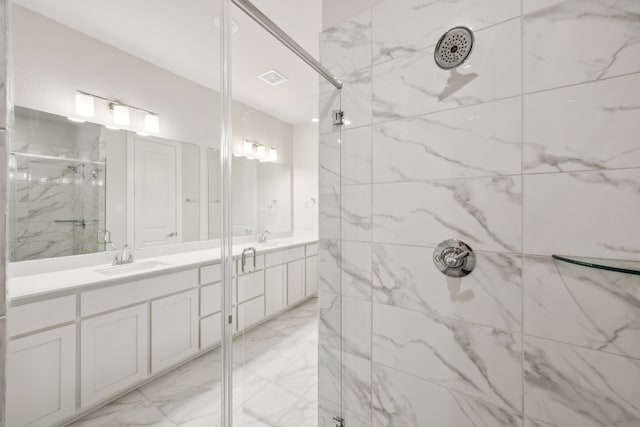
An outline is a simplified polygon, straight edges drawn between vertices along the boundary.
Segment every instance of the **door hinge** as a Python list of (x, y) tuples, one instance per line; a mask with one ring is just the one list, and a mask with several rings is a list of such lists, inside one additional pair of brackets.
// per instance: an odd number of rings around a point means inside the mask
[(344, 124), (344, 111), (340, 110), (334, 110), (332, 113), (332, 121), (334, 126), (340, 126)]
[(233, 316), (231, 315), (229, 315), (228, 318), (228, 324), (232, 324), (233, 320)]
[(345, 427), (344, 419), (340, 417), (334, 417), (333, 420), (335, 421), (336, 425), (336, 427)]

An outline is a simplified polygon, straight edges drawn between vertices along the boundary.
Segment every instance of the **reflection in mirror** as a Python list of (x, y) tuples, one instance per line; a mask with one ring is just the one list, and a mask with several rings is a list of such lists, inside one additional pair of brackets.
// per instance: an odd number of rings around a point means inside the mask
[[(290, 165), (265, 162), (234, 155), (232, 167), (232, 201), (233, 235), (238, 237), (259, 234), (268, 229), (272, 233), (283, 233), (292, 231), (292, 186), (291, 169)], [(221, 218), (221, 210), (219, 193), (220, 189), (220, 162), (219, 151), (210, 148), (208, 152), (209, 172), (209, 226), (211, 240), (220, 237)]]
[(64, 117), (16, 106), (14, 136), (11, 148), (9, 185), (10, 261), (18, 261), (92, 253), (120, 248), (131, 241), (138, 248), (199, 240), (200, 236), (200, 175), (199, 146), (141, 135), (86, 122), (73, 122)]

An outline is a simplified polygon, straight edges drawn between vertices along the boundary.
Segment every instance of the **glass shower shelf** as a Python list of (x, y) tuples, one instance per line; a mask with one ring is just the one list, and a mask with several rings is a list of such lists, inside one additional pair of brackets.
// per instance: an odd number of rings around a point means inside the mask
[[(556, 260), (576, 265), (603, 270), (635, 275), (640, 275), (640, 262), (632, 261), (601, 260), (596, 260), (588, 258), (580, 258), (572, 257), (572, 258), (556, 255), (551, 256)], [(614, 264), (619, 264), (617, 265), (606, 265), (603, 263)]]

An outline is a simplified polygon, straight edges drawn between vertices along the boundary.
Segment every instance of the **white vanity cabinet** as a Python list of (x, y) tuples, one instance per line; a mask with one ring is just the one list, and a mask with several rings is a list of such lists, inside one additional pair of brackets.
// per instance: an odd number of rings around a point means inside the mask
[(72, 324), (10, 341), (8, 345), (7, 364), (7, 426), (18, 427), (24, 426), (45, 427), (54, 425), (59, 421), (73, 415), (75, 411), (76, 389), (76, 326)]
[(151, 306), (151, 372), (156, 373), (170, 367), (194, 354), (199, 351), (198, 334), (198, 325), (199, 321), (198, 310), (198, 291), (195, 289), (190, 291), (152, 301)]
[(305, 259), (299, 259), (301, 260), (294, 261), (287, 264), (287, 301), (288, 305), (294, 304), (305, 298)]
[(148, 303), (119, 310), (81, 321), (81, 361), (80, 365), (81, 387), (81, 407), (86, 407), (118, 393), (145, 379), (148, 374), (149, 347)]
[(266, 269), (265, 274), (265, 313), (267, 317), (278, 312), (286, 308), (287, 302), (287, 290), (286, 269), (286, 265), (282, 264), (277, 266)]

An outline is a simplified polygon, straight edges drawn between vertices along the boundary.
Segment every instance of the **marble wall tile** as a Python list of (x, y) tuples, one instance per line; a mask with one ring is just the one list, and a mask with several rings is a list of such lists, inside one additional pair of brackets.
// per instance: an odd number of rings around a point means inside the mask
[(319, 181), (321, 186), (325, 187), (332, 186), (336, 186), (340, 184), (341, 160), (341, 139), (340, 132), (333, 132), (320, 135), (319, 140)]
[(518, 411), (522, 410), (522, 339), (520, 335), (455, 320), (429, 316), (413, 311), (374, 303), (373, 316), (373, 361), (441, 385), (454, 390), (465, 393), (503, 407)]
[(437, 111), (501, 99), (519, 95), (521, 87), (521, 62), (519, 53), (521, 36), (520, 21), (514, 20), (475, 33), (476, 39), (473, 52), (464, 65), (451, 71), (442, 70), (435, 63), (433, 56), (433, 47), (373, 67), (373, 123), (410, 117)]
[(4, 426), (5, 420), (5, 413), (6, 415), (5, 406), (6, 398), (5, 394), (6, 390), (5, 386), (6, 382), (5, 372), (6, 352), (6, 342), (7, 338), (6, 331), (6, 317), (0, 317), (0, 426)]
[(341, 300), (342, 312), (341, 322), (342, 344), (342, 349), (344, 353), (348, 353), (359, 356), (366, 359), (371, 359), (372, 333), (372, 311), (371, 302), (343, 296)]
[(636, 426), (640, 424), (640, 361), (604, 353), (530, 337), (525, 337), (525, 414), (561, 427), (577, 426), (586, 427)]
[[(319, 366), (319, 372), (318, 377), (319, 381), (318, 388), (318, 394), (321, 408), (323, 401), (337, 405), (341, 405), (342, 389), (342, 375), (341, 352), (340, 348), (335, 348), (331, 346), (325, 346), (321, 344), (319, 347), (319, 360), (323, 362)], [(333, 412), (336, 408), (328, 408)], [(333, 415), (334, 416), (340, 413), (339, 412)]]
[(358, 15), (320, 33), (320, 61), (326, 67), (336, 76), (341, 77), (371, 65), (371, 11), (367, 10)]
[(341, 103), (340, 106), (344, 113), (344, 122), (343, 131), (357, 127), (366, 126), (371, 124), (371, 113), (372, 109), (371, 105), (372, 91), (372, 75), (371, 68), (366, 68), (347, 75), (341, 78), (344, 84), (340, 98)]
[(515, 414), (508, 410), (448, 389), (412, 376), (400, 371), (374, 363), (373, 368), (373, 427), (423, 427), (427, 426), (442, 427), (503, 427), (507, 426), (516, 427), (522, 427), (522, 420)]
[(372, 263), (372, 251), (370, 243), (342, 241), (342, 264), (341, 268), (342, 274), (341, 278), (342, 282), (342, 295), (359, 299), (366, 301), (371, 301), (372, 289), (371, 285)]
[(372, 153), (372, 145), (371, 126), (349, 130), (343, 130), (341, 137), (341, 157), (340, 161), (341, 167), (341, 179), (342, 185), (359, 184), (371, 183)]
[(531, 418), (525, 417), (523, 420), (523, 426), (526, 427), (557, 427), (557, 426), (537, 420)]
[(387, 1), (375, 6), (372, 11), (373, 59), (376, 63), (411, 53), (426, 47), (435, 45), (443, 34), (451, 28), (462, 25), (466, 26), (476, 31), (520, 15), (520, 3), (510, 0), (454, 0), (443, 2), (435, 2), (428, 0), (403, 0), (401, 1)]
[(631, 226), (638, 223), (638, 208), (640, 204), (640, 169), (629, 169), (594, 172), (584, 172), (552, 174), (528, 175), (524, 177), (524, 222), (523, 226), (524, 252), (528, 254), (545, 255), (560, 254), (601, 258), (624, 259), (635, 259), (640, 253), (640, 227)]
[[(318, 294), (319, 322), (319, 344), (328, 348), (340, 349), (342, 344), (341, 338), (342, 336), (342, 327), (341, 310), (342, 302), (340, 296), (337, 294), (320, 290)], [(321, 353), (320, 360), (325, 361)]]
[(341, 244), (340, 240), (324, 239), (319, 240), (319, 290), (340, 294), (341, 290)]
[(587, 268), (555, 260), (549, 257), (525, 257), (523, 266), (524, 274), (524, 322), (526, 334), (555, 340), (640, 359), (640, 276)]
[(341, 192), (339, 186), (319, 186), (319, 219), (318, 223), (319, 227), (319, 235), (320, 239), (340, 239), (341, 235), (341, 216), (340, 212), (341, 202)]
[(373, 238), (375, 242), (384, 243), (415, 244), (435, 247), (441, 241), (452, 238), (459, 238), (465, 241), (475, 250), (484, 250), (518, 252), (521, 247), (521, 177), (498, 177), (494, 178), (447, 180), (424, 182), (411, 182), (387, 184), (373, 184)]
[(373, 293), (375, 302), (418, 311), (423, 313), (451, 317), (497, 328), (520, 332), (522, 327), (521, 312), (522, 283), (521, 257), (514, 255), (480, 252), (476, 251), (477, 261), (476, 267), (472, 274), (463, 278), (453, 278), (443, 275), (432, 262), (434, 248), (394, 245), (373, 245)]
[(337, 416), (342, 415), (346, 425), (350, 427), (371, 427), (371, 418), (366, 419), (357, 415), (350, 411), (344, 409), (341, 404), (332, 402), (326, 399), (320, 398), (319, 401), (319, 412), (318, 427), (336, 427), (336, 423), (333, 418)]
[[(568, 0), (558, 3), (554, 2), (548, 7), (536, 10), (523, 17), (524, 39), (523, 43), (524, 67), (524, 91), (530, 92), (579, 83), (640, 71), (640, 14), (634, 0)], [(525, 10), (530, 10), (540, 0), (524, 0)]]
[(372, 240), (372, 186), (368, 184), (366, 185), (348, 185), (341, 188), (342, 197), (341, 202), (342, 222), (341, 236), (343, 240), (350, 240), (367, 242)]
[(436, 113), (411, 119), (391, 122), (374, 127), (373, 136), (373, 154), (375, 161), (373, 176), (374, 182), (390, 182), (410, 180), (427, 180), (465, 177), (521, 174), (521, 101), (519, 97), (505, 100)]
[(640, 147), (637, 142), (637, 136), (640, 132), (640, 101), (635, 94), (640, 92), (640, 73), (628, 76), (621, 77), (528, 95), (524, 97), (524, 172), (529, 173), (607, 169), (636, 167), (640, 167)]
[(335, 87), (322, 78), (319, 85), (320, 87), (318, 97), (319, 107), (318, 105), (319, 134), (322, 135), (330, 133), (339, 132), (339, 128), (333, 125), (333, 111), (341, 108), (341, 90), (336, 89)]
[(372, 368), (370, 359), (360, 357), (344, 352), (342, 354), (342, 394), (343, 410), (347, 411), (354, 414), (363, 419), (371, 419), (372, 387)]

